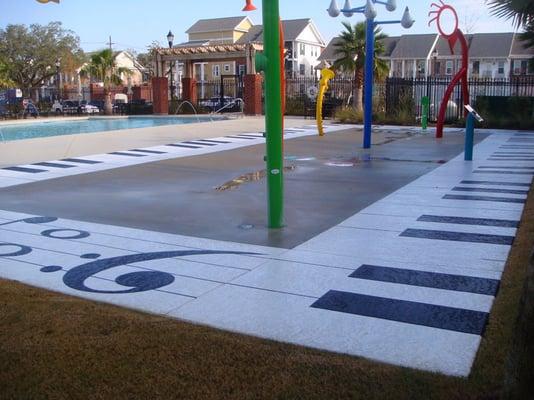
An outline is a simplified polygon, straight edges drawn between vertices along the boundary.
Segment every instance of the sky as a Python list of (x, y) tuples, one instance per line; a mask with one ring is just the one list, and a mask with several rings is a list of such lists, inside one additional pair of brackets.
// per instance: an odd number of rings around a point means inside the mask
[[(253, 0), (259, 10), (251, 13), (242, 13), (245, 0), (61, 0), (60, 4), (51, 3), (41, 4), (34, 0), (0, 0), (0, 29), (10, 24), (46, 24), (52, 21), (61, 21), (65, 28), (73, 30), (80, 38), (82, 48), (86, 51), (93, 51), (105, 47), (111, 35), (115, 50), (131, 49), (143, 53), (152, 42), (157, 41), (166, 46), (166, 36), (170, 28), (175, 35), (175, 44), (188, 40), (185, 31), (198, 19), (247, 15), (257, 24), (261, 23), (261, 0)], [(342, 30), (341, 22), (348, 19), (342, 17), (332, 18), (325, 12), (331, 0), (279, 0), (282, 19), (312, 18), (327, 42)], [(470, 33), (481, 32), (509, 32), (514, 30), (511, 23), (490, 16), (484, 0), (450, 0), (447, 2), (457, 8), (461, 27)], [(407, 33), (436, 33), (435, 25), (428, 26), (428, 13), (432, 0), (397, 0), (398, 8), (395, 12), (387, 12), (384, 7), (378, 5), (378, 20), (396, 20), (401, 18), (404, 7), (408, 6), (416, 22), (410, 30), (406, 30), (397, 25), (384, 25), (384, 32), (391, 36)], [(364, 5), (366, 0), (352, 0), (353, 7)], [(363, 16), (358, 14), (349, 20), (353, 23), (363, 20)], [(344, 0), (338, 0), (338, 4), (342, 7)]]

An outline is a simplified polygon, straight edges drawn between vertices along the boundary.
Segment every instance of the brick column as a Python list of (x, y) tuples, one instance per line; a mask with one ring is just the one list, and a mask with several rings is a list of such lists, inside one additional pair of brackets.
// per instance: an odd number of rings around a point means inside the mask
[(95, 84), (90, 84), (90, 97), (92, 101), (104, 101), (105, 99), (104, 93), (104, 89), (102, 86)]
[(245, 109), (244, 111), (246, 115), (262, 115), (262, 76), (259, 74), (254, 74), (252, 75), (246, 75), (244, 78), (244, 95)]
[(153, 77), (152, 80), (153, 100), (153, 104), (154, 114), (167, 115), (169, 111), (169, 90), (168, 79), (164, 77)]
[(133, 100), (143, 100), (147, 101), (152, 102), (152, 86), (150, 85), (143, 85), (141, 86), (136, 86), (132, 87), (133, 94), (132, 97)]
[(198, 95), (197, 91), (196, 80), (193, 78), (186, 77), (182, 78), (182, 99), (190, 102), (196, 105), (198, 101)]

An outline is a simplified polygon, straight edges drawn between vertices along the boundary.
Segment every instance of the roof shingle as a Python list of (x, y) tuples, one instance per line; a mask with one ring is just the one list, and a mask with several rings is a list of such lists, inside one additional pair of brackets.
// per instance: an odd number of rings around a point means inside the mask
[(233, 17), (210, 19), (202, 19), (198, 21), (185, 32), (188, 34), (224, 31), (233, 30), (244, 20), (248, 17), (239, 16), (237, 17)]
[[(284, 32), (284, 37), (285, 41), (295, 41), (298, 37), (311, 22), (311, 19), (296, 19), (294, 20), (286, 20), (282, 21), (283, 28)], [(241, 44), (248, 43), (263, 43), (263, 25), (256, 25), (251, 28), (249, 32), (239, 39), (237, 43)]]
[(397, 58), (422, 59), (426, 59), (431, 50), (437, 35), (435, 34), (417, 34), (413, 35), (402, 35), (396, 44), (394, 49), (391, 53), (390, 57), (394, 59)]

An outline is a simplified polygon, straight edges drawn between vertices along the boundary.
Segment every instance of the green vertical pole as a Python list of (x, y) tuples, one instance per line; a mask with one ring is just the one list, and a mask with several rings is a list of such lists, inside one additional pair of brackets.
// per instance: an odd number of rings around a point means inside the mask
[(425, 96), (422, 99), (422, 129), (426, 131), (428, 127), (429, 106), (429, 97)]
[(258, 64), (265, 73), (265, 102), (266, 124), (266, 154), (268, 198), (268, 219), (269, 228), (277, 229), (283, 227), (284, 211), (283, 199), (284, 195), (283, 180), (283, 143), (281, 83), (280, 36), (280, 25), (279, 0), (263, 0), (264, 51), (264, 55), (259, 57)]

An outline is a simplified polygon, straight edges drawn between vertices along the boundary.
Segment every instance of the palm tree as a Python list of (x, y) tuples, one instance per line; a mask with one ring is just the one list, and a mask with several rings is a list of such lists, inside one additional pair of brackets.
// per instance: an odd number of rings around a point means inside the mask
[[(356, 111), (363, 112), (362, 96), (363, 84), (363, 77), (365, 62), (365, 48), (366, 22), (359, 22), (353, 26), (347, 22), (342, 22), (345, 30), (341, 32), (335, 45), (335, 54), (338, 58), (334, 63), (334, 68), (341, 71), (354, 74), (355, 83), (353, 91), (353, 105)], [(389, 73), (389, 66), (385, 61), (378, 58), (378, 56), (384, 53), (384, 46), (382, 42), (387, 36), (381, 32), (381, 29), (377, 27), (375, 30), (375, 41), (374, 74), (376, 79), (381, 80), (385, 79)]]
[(111, 89), (110, 91), (112, 85), (120, 85), (122, 82), (122, 74), (128, 75), (132, 72), (128, 69), (123, 67), (117, 67), (112, 49), (105, 49), (91, 56), (90, 63), (80, 70), (80, 74), (83, 78), (89, 76), (97, 79), (103, 82), (105, 99), (104, 111), (105, 115), (112, 115)]
[(534, 21), (534, 2), (531, 0), (486, 0), (492, 14), (505, 19), (512, 19), (515, 26), (518, 27), (525, 27)]

